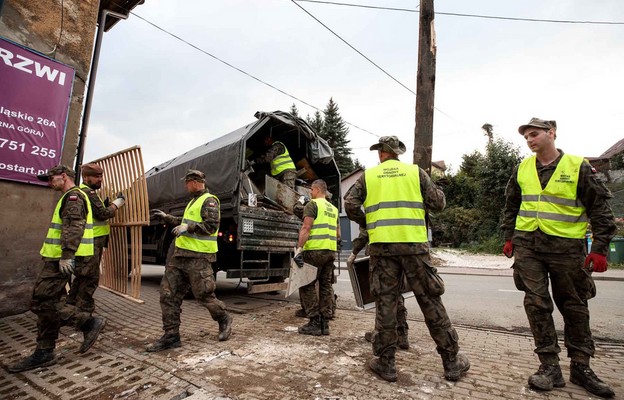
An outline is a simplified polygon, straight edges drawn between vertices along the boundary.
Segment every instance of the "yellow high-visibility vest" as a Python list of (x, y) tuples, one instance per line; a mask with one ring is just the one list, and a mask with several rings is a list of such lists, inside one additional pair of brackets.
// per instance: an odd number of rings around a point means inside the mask
[(313, 199), (312, 200), (317, 206), (317, 215), (312, 225), (308, 239), (303, 246), (303, 250), (326, 250), (337, 251), (337, 229), (338, 211), (336, 207), (323, 198)]
[(404, 163), (397, 160), (387, 160), (379, 165), (365, 171), (365, 180), (367, 193), (364, 205), (368, 233), (370, 243), (424, 243), (428, 241), (427, 231), (425, 221), (425, 211), (420, 186), (419, 170), (418, 166)]
[[(212, 235), (204, 235), (192, 234), (187, 231), (176, 238), (175, 243), (176, 247), (201, 253), (216, 253), (218, 249), (217, 239), (218, 235), (218, 228)], [(204, 202), (209, 196), (215, 199), (217, 203), (217, 207), (220, 207), (218, 198), (210, 193), (205, 193), (193, 201), (192, 199), (187, 206), (183, 215), (182, 224), (188, 224), (189, 222), (202, 223), (201, 210)]]
[(60, 259), (62, 255), (61, 239), (62, 227), (63, 222), (60, 213), (61, 206), (65, 197), (69, 194), (75, 194), (83, 197), (87, 208), (87, 212), (85, 228), (78, 248), (74, 256), (81, 256), (86, 257), (94, 255), (94, 237), (92, 211), (90, 202), (85, 194), (79, 188), (74, 187), (63, 194), (59, 200), (52, 216), (52, 219), (45, 239), (42, 247), (40, 251), (40, 255), (45, 258), (56, 259)]
[(273, 159), (270, 164), (271, 170), (271, 175), (275, 176), (286, 170), (291, 169), (296, 169), (296, 168), (290, 156), (287, 148), (282, 142), (276, 141), (275, 143), (281, 144), (284, 148), (284, 152)]
[(577, 197), (577, 190), (580, 168), (585, 159), (581, 157), (564, 154), (558, 164), (546, 187), (542, 189), (536, 167), (536, 156), (529, 157), (522, 161), (517, 171), (517, 180), (522, 192), (522, 202), (516, 220), (515, 229), (522, 231), (534, 231), (538, 229), (547, 234), (560, 237), (581, 239), (585, 237), (588, 223), (585, 207)]
[[(103, 221), (93, 217), (93, 225), (94, 237), (99, 237), (106, 236), (110, 234), (110, 225), (107, 219)], [(87, 195), (86, 191), (91, 189), (90, 187), (83, 183), (80, 185), (80, 189)], [(99, 200), (103, 203), (103, 202), (98, 193), (97, 195)]]

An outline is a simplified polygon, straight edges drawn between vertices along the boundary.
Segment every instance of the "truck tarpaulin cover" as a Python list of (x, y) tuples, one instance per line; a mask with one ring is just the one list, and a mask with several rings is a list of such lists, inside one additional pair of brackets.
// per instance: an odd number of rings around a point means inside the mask
[(177, 157), (152, 168), (146, 172), (147, 183), (150, 206), (157, 204), (164, 204), (178, 200), (183, 197), (188, 196), (184, 184), (181, 180), (189, 169), (196, 169), (206, 173), (206, 186), (209, 191), (221, 199), (230, 197), (237, 188), (239, 176), (243, 164), (241, 160), (246, 139), (268, 124), (281, 125), (285, 124), (294, 127), (293, 134), (301, 134), (308, 139), (308, 150), (312, 162), (330, 162), (333, 158), (333, 152), (325, 140), (319, 137), (306, 122), (299, 118), (295, 118), (286, 112), (277, 111), (273, 112), (256, 112), (255, 116), (259, 120), (230, 133), (189, 151)]

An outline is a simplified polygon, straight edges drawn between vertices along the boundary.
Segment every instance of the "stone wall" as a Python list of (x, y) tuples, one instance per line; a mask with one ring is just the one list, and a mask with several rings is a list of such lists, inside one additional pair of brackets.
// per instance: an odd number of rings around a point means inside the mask
[[(0, 12), (0, 36), (46, 55), (75, 69), (76, 75), (74, 82), (62, 158), (62, 162), (73, 168), (81, 120), (85, 90), (85, 82), (88, 76), (97, 20), (99, 0), (63, 0), (64, 10), (61, 14), (61, 0), (4, 0)], [(0, 233), (0, 317), (26, 311), (29, 307), (34, 280), (41, 264), (39, 253), (55, 203), (60, 195), (45, 187), (8, 181), (0, 180), (0, 196), (2, 203)], [(61, 15), (63, 15), (63, 30), (61, 34)]]

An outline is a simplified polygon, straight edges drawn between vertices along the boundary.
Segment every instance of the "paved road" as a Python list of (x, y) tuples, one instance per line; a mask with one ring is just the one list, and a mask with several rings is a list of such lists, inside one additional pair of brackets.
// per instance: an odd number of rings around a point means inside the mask
[[(446, 292), (443, 297), (444, 303), (454, 323), (472, 327), (479, 327), (525, 333), (529, 333), (528, 323), (523, 306), (523, 294), (516, 289), (510, 276), (490, 276), (442, 274), (446, 287)], [(591, 325), (595, 339), (613, 342), (624, 342), (624, 305), (622, 294), (624, 282), (596, 280), (598, 296), (590, 301)], [(344, 270), (339, 277), (334, 289), (342, 300), (350, 299), (354, 302), (349, 276)], [(415, 300), (411, 298), (405, 302), (410, 318), (421, 319), (421, 314)], [(563, 320), (556, 310), (553, 314), (558, 330), (563, 330)]]

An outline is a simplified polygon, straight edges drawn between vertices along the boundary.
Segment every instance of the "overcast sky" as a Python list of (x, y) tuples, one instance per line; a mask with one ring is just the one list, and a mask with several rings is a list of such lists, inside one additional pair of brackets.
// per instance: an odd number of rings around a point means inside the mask
[[(349, 140), (355, 157), (369, 168), (377, 164), (377, 156), (367, 148), (382, 135), (397, 135), (409, 148), (402, 160), (411, 162), (414, 142), (415, 95), (383, 73), (304, 12), (297, 3), (415, 93), (416, 84), (419, 13), (360, 8), (284, 0), (148, 0), (104, 36), (86, 148), (85, 162), (138, 144), (142, 149), (146, 169), (254, 121), (255, 111), (288, 110), (294, 102), (304, 118), (316, 110), (236, 70), (147, 23), (136, 15), (183, 39), (198, 48), (319, 109), (324, 109), (330, 97), (338, 104), (343, 119), (377, 135), (350, 126)], [(485, 123), (493, 124), (495, 135), (518, 144), (524, 154), (530, 153), (516, 128), (534, 116), (558, 121), (557, 146), (569, 153), (597, 157), (624, 136), (624, 25), (575, 24), (515, 21), (454, 16), (437, 14), (435, 20), (437, 43), (437, 70), (434, 123), (433, 160), (443, 160), (457, 171), (463, 154), (483, 149), (487, 140), (480, 127)], [(624, 22), (623, 0), (480, 0), (435, 0), (436, 12), (553, 20)], [(416, 10), (418, 0), (350, 0), (346, 3)]]

